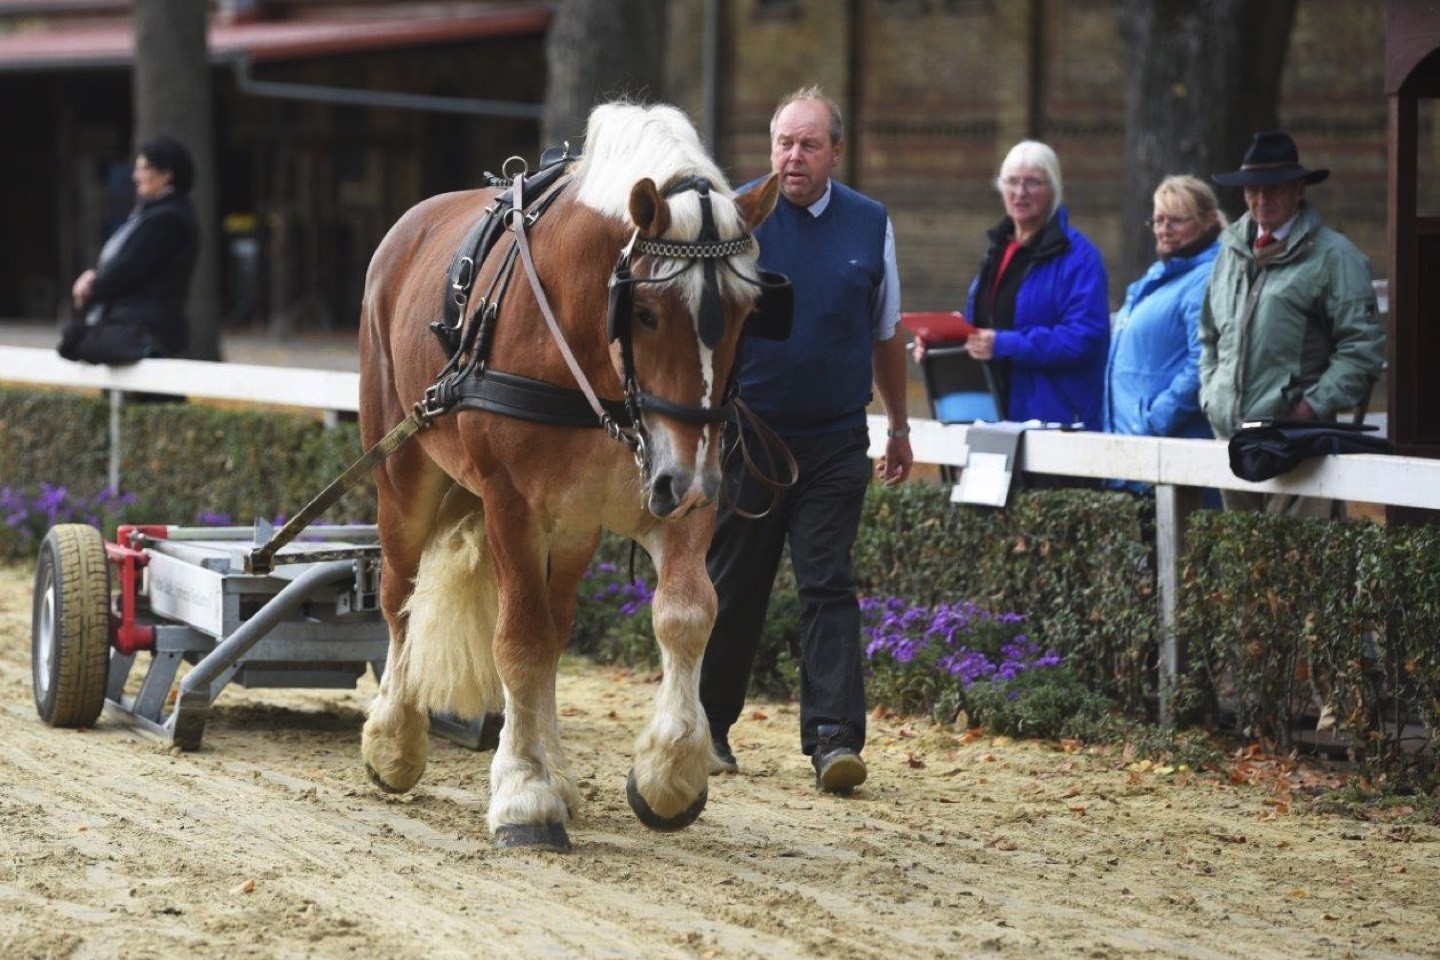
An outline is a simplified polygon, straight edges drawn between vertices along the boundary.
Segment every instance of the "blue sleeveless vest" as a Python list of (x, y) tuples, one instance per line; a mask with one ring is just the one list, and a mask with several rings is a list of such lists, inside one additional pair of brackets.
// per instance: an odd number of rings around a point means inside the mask
[(741, 396), (769, 425), (782, 435), (813, 435), (864, 425), (873, 382), (872, 355), (874, 332), (871, 318), (873, 298), (885, 275), (884, 251), (887, 217), (885, 206), (831, 179), (831, 199), (819, 218), (781, 197), (774, 211), (756, 231), (762, 268), (787, 274), (793, 283), (795, 310), (792, 334), (787, 341), (746, 340), (742, 346)]

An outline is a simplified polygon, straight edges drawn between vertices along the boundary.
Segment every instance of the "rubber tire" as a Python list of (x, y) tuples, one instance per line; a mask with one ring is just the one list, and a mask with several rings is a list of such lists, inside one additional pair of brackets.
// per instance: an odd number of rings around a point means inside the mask
[(32, 675), (37, 713), (46, 724), (56, 727), (92, 726), (104, 707), (110, 655), (110, 570), (101, 533), (85, 524), (62, 524), (51, 528), (42, 545), (37, 563), (32, 610)]

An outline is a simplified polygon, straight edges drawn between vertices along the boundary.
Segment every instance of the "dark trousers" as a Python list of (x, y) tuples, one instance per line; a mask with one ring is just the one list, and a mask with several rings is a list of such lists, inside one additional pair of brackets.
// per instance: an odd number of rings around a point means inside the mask
[[(701, 668), (701, 698), (714, 735), (724, 735), (741, 713), (783, 547), (788, 538), (801, 609), (800, 730), (803, 753), (814, 753), (819, 724), (844, 724), (846, 745), (860, 749), (864, 744), (866, 715), (859, 612), (851, 558), (871, 469), (866, 428), (861, 428), (811, 437), (786, 438), (799, 467), (799, 480), (762, 519), (746, 519), (723, 502), (706, 563), (718, 594), (718, 613)], [(751, 513), (768, 505), (771, 492), (745, 477), (740, 456), (727, 459), (725, 483), (735, 502)]]

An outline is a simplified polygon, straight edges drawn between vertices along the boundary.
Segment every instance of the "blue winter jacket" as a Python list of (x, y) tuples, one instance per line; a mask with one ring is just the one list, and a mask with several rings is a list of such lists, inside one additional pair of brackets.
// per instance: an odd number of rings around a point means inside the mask
[[(1007, 419), (1014, 421), (1031, 420), (1100, 428), (1109, 327), (1107, 276), (1100, 253), (1090, 240), (1069, 225), (1067, 209), (1060, 207), (1038, 240), (1017, 294), (1012, 328), (996, 330), (994, 358), (1010, 362)], [(980, 278), (988, 274), (987, 264), (1000, 256), (1004, 248), (992, 231), (992, 245), (968, 293), (966, 316), (975, 316), (975, 300)]]
[(1216, 241), (1191, 256), (1155, 262), (1140, 279), (1130, 285), (1113, 327), (1107, 368), (1103, 429), (1114, 434), (1210, 438), (1213, 434), (1199, 403), (1199, 318), (1210, 273), (1220, 247)]

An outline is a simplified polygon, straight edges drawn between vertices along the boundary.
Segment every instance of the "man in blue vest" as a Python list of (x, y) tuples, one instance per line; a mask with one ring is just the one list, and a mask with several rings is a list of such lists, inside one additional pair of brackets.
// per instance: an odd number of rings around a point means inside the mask
[(764, 510), (771, 491), (745, 479), (742, 457), (728, 458), (726, 484), (733, 502), (723, 503), (707, 561), (720, 605), (701, 671), (701, 698), (709, 720), (715, 753), (712, 772), (739, 772), (727, 733), (741, 712), (782, 550), (788, 538), (801, 607), (800, 732), (802, 751), (811, 757), (820, 790), (846, 795), (867, 778), (862, 752), (866, 717), (859, 609), (850, 559), (870, 475), (866, 411), (873, 381), (888, 414), (890, 439), (876, 472), (885, 484), (898, 484), (908, 476), (913, 462), (906, 409), (907, 374), (903, 338), (895, 335), (900, 299), (892, 226), (883, 205), (831, 179), (844, 145), (840, 109), (816, 86), (785, 96), (771, 119), (772, 168), (781, 178), (782, 200), (757, 232), (762, 267), (791, 277), (796, 311), (788, 341), (746, 340), (742, 350), (741, 397), (786, 442), (798, 463), (798, 480), (762, 518), (743, 516)]

